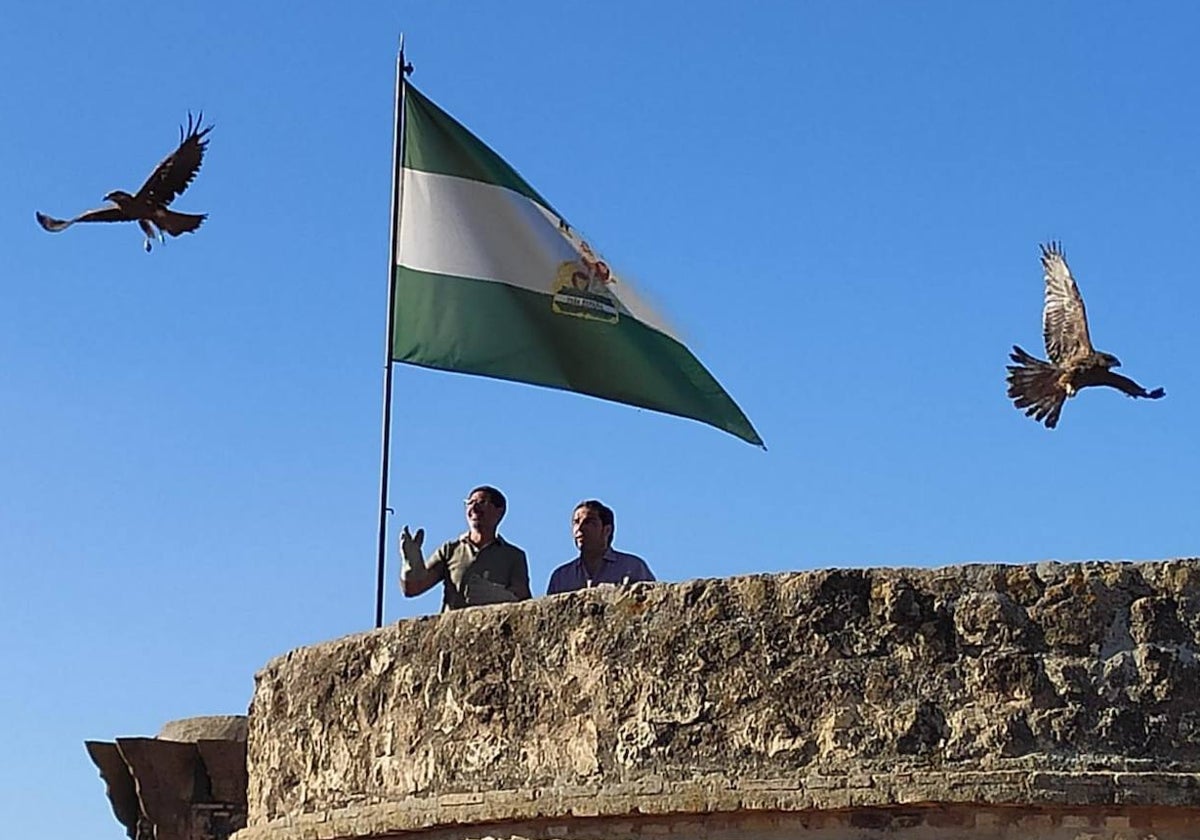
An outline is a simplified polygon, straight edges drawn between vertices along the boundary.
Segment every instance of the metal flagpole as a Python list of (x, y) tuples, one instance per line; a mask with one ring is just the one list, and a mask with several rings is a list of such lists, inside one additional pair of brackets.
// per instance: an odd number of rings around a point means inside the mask
[(389, 466), (391, 426), (392, 380), (392, 356), (394, 321), (395, 286), (401, 201), (404, 130), (404, 77), (414, 69), (405, 60), (403, 35), (401, 33), (397, 58), (394, 106), (395, 114), (393, 153), (393, 169), (388, 280), (387, 326), (385, 340), (385, 350), (380, 493), (375, 618), (375, 628), (382, 627), (387, 545)]

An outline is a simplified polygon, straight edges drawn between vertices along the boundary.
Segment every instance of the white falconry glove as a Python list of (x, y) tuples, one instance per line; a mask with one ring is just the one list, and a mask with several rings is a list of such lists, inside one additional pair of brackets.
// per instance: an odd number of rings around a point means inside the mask
[(426, 568), (422, 552), (422, 546), (424, 538), (424, 528), (419, 528), (414, 535), (409, 533), (408, 526), (403, 526), (400, 535), (400, 551), (402, 559), (402, 576), (410, 571), (424, 572)]

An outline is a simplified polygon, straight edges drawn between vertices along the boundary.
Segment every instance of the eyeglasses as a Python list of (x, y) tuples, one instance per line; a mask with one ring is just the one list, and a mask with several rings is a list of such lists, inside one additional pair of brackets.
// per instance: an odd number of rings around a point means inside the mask
[(463, 501), (464, 506), (469, 509), (474, 506), (489, 506), (493, 504), (490, 499), (485, 497), (486, 498), (468, 498)]

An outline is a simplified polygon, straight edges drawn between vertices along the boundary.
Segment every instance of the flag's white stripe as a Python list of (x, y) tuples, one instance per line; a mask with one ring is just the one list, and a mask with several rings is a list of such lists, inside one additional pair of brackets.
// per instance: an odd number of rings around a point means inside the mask
[[(424, 272), (498, 282), (550, 295), (561, 263), (580, 259), (578, 250), (560, 229), (555, 215), (523, 195), (506, 188), (454, 176), (407, 169), (403, 170), (403, 194), (398, 249), (398, 264)], [(608, 289), (630, 316), (678, 340), (674, 332), (620, 280)]]
[(507, 189), (462, 178), (405, 169), (398, 260), (401, 265), (424, 271), (469, 278), (499, 281), (549, 294), (560, 262), (575, 259), (574, 250), (527, 198)]

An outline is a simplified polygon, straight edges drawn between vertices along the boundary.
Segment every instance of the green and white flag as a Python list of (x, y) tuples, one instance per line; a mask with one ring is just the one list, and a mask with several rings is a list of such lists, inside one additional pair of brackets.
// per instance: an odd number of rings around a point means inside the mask
[(702, 421), (759, 446), (763, 442), (743, 412), (678, 338), (637, 297), (611, 268), (516, 171), (463, 126), (405, 81), (401, 208), (394, 277), (393, 361), (553, 387)]

